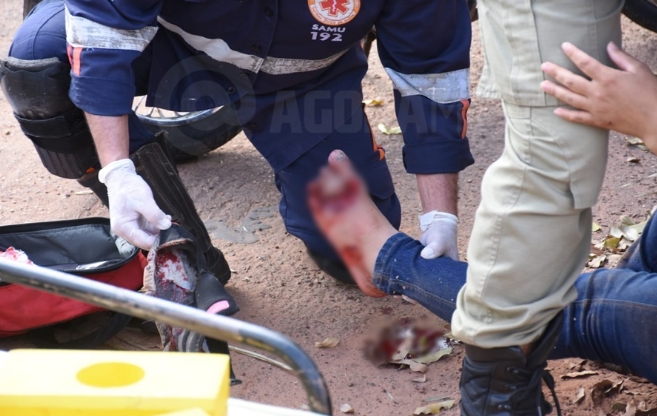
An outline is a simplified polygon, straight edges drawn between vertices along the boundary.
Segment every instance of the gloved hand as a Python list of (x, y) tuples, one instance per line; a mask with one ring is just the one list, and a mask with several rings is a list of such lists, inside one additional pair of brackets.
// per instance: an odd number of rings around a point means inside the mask
[(457, 241), (457, 228), (458, 218), (454, 215), (449, 213), (434, 211), (419, 216), (420, 223), (420, 227), (423, 232), (420, 241), (425, 247), (421, 252), (421, 257), (427, 259), (431, 259), (443, 256), (447, 256), (455, 260), (459, 260)]
[(155, 202), (150, 188), (147, 184), (136, 172), (134, 164), (130, 159), (120, 159), (109, 164), (99, 171), (98, 180), (107, 186), (110, 211), (110, 218), (111, 228), (114, 233), (136, 246), (146, 250), (150, 250), (160, 230), (167, 229), (171, 226), (171, 217), (162, 212)]

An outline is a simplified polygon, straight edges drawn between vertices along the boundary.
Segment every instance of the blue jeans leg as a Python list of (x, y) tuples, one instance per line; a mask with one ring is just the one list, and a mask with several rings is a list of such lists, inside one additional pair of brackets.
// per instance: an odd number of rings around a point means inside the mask
[(612, 363), (626, 367), (636, 374), (645, 377), (657, 385), (657, 344), (652, 340), (656, 331), (655, 318), (657, 314), (657, 274), (653, 273), (615, 268), (617, 269), (599, 269), (594, 272), (580, 275), (575, 284), (578, 294), (577, 300), (564, 309), (565, 322), (551, 358), (578, 357)]
[(456, 300), (458, 292), (465, 282), (467, 267), (467, 263), (453, 260), (447, 257), (441, 257), (431, 260), (427, 260), (421, 257), (420, 253), (424, 246), (419, 242), (402, 233), (397, 233), (388, 239), (378, 254), (372, 281), (376, 287), (390, 295), (404, 294), (414, 300), (445, 321), (449, 322), (456, 307)]
[[(577, 299), (565, 308), (565, 322), (556, 346), (550, 358), (578, 357), (608, 362), (623, 366), (657, 384), (657, 344), (651, 341), (656, 331), (654, 318), (657, 314), (657, 273), (627, 268), (601, 269), (594, 272), (580, 275), (576, 281)], [(372, 280), (376, 287), (390, 295), (403, 294), (415, 300), (442, 319), (449, 322), (455, 309), (455, 299), (460, 288), (465, 283), (467, 264), (446, 258), (427, 260), (420, 257), (422, 244), (399, 232), (387, 241), (378, 255)], [(626, 264), (636, 267), (650, 263), (653, 257), (647, 247), (654, 247), (657, 231), (652, 229), (657, 223), (651, 220), (639, 242), (634, 244), (637, 248), (626, 260)]]
[(623, 268), (638, 271), (653, 272), (657, 271), (657, 253), (654, 249), (657, 243), (657, 223), (652, 216), (644, 228), (640, 239), (629, 248), (617, 265), (617, 268)]

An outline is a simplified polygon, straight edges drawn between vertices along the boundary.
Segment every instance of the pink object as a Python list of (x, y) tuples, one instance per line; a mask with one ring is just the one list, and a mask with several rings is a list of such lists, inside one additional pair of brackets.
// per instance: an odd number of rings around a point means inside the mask
[(28, 264), (34, 264), (28, 257), (24, 251), (18, 250), (13, 247), (8, 247), (4, 252), (0, 251), (0, 258), (4, 258), (17, 261), (21, 263)]
[(208, 313), (215, 314), (229, 308), (229, 304), (227, 300), (223, 300), (218, 302), (217, 302), (209, 307), (207, 310)]

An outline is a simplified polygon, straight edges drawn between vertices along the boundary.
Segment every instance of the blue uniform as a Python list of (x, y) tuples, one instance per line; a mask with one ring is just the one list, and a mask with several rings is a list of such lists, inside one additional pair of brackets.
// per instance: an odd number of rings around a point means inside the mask
[[(455, 173), (473, 163), (466, 135), (466, 113), (469, 103), (468, 76), (471, 29), (465, 0), (368, 0), (366, 4), (358, 0), (100, 0), (66, 0), (64, 11), (59, 1), (53, 0), (48, 13), (35, 9), (17, 35), (10, 55), (26, 60), (65, 55), (72, 66), (71, 100), (80, 108), (92, 114), (114, 116), (130, 113), (134, 94), (147, 94), (149, 105), (185, 112), (225, 105), (235, 106), (246, 135), (275, 170), (277, 187), (282, 191), (281, 212), (289, 232), (300, 237), (314, 251), (331, 252), (313, 224), (305, 200), (305, 186), (335, 147), (343, 149), (364, 176), (375, 202), (393, 224), (399, 226), (400, 211), (382, 149), (375, 143), (362, 108), (361, 82), (367, 70), (367, 60), (360, 46), (361, 39), (376, 25), (380, 59), (394, 83), (395, 107), (404, 139), (403, 157), (409, 174)], [(66, 23), (66, 44), (58, 40), (38, 56), (28, 56), (34, 47), (41, 26), (62, 24)]]

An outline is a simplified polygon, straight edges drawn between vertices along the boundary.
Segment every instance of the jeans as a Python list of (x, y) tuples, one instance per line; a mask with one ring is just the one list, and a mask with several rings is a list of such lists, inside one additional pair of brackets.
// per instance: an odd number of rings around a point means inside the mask
[[(657, 385), (657, 343), (653, 342), (655, 317), (657, 312), (657, 223), (651, 218), (639, 240), (633, 244), (614, 269), (598, 269), (594, 272), (581, 274), (576, 281), (577, 298), (564, 309), (565, 321), (557, 343), (549, 359), (577, 357), (611, 363), (628, 368), (632, 373), (644, 377)], [(390, 295), (403, 294), (416, 301), (442, 319), (449, 322), (455, 309), (457, 295), (466, 278), (467, 264), (444, 257), (428, 260), (421, 258), (422, 244), (399, 232), (391, 237), (379, 252), (372, 281), (376, 287)]]

